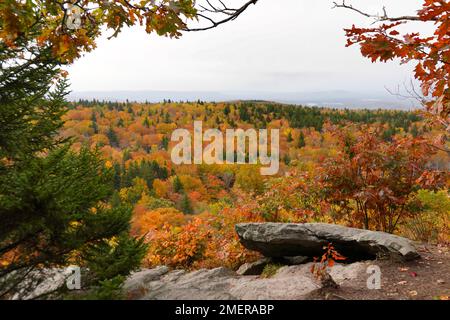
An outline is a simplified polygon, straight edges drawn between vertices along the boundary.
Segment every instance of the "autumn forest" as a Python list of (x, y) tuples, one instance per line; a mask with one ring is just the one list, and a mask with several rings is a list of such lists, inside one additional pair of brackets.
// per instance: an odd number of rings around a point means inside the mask
[[(447, 242), (450, 206), (445, 189), (448, 182), (443, 172), (448, 170), (449, 159), (441, 144), (433, 139), (441, 133), (438, 128), (428, 125), (419, 112), (321, 109), (264, 102), (207, 103), (202, 101), (179, 103), (168, 101), (158, 104), (104, 102), (100, 101), (81, 101), (71, 103), (70, 109), (64, 117), (65, 124), (61, 132), (61, 137), (73, 137), (73, 149), (91, 148), (99, 152), (113, 172), (114, 192), (108, 204), (114, 206), (124, 203), (133, 208), (132, 235), (146, 238), (149, 249), (142, 263), (147, 266), (169, 265), (176, 268), (210, 268), (224, 265), (235, 268), (249, 259), (252, 253), (241, 247), (234, 231), (234, 224), (245, 221), (288, 222), (328, 222), (401, 234), (416, 240)], [(209, 128), (274, 128), (281, 129), (280, 150), (281, 169), (276, 177), (264, 177), (259, 174), (258, 165), (173, 165), (170, 156), (171, 147), (170, 134), (176, 128), (191, 128), (194, 119), (199, 119)], [(397, 180), (399, 173), (404, 178)]]
[[(301, 300), (450, 300), (450, 279), (450, 4), (448, 0), (421, 0), (396, 2), (388, 9), (376, 0), (361, 1), (356, 7), (348, 1), (324, 2), (241, 0), (94, 0), (38, 1), (1, 0), (0, 9), (0, 300)], [(69, 96), (74, 87), (116, 93), (127, 89), (201, 91), (195, 99), (176, 99), (169, 94), (165, 99), (106, 99), (79, 89), (78, 98)], [(208, 308), (185, 309), (185, 305), (171, 314), (207, 316)], [(255, 304), (241, 311), (246, 315), (270, 314), (271, 308)], [(387, 90), (386, 83), (398, 85), (401, 77), (409, 78), (400, 93)], [(207, 98), (209, 91), (228, 89), (224, 99)], [(354, 94), (357, 108), (341, 97), (341, 92)], [(388, 104), (375, 96), (379, 89), (389, 93)], [(318, 102), (309, 103), (306, 87), (315, 93)], [(205, 150), (214, 150), (215, 161), (206, 161)], [(282, 99), (262, 98), (272, 90)], [(410, 108), (399, 107), (400, 100)]]

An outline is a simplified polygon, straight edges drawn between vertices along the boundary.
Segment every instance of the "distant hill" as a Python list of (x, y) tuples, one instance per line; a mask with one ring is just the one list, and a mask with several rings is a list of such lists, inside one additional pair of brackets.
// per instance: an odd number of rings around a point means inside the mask
[(85, 91), (83, 92), (72, 92), (69, 96), (69, 100), (88, 99), (88, 100), (95, 99), (101, 100), (116, 101), (157, 102), (169, 99), (173, 101), (193, 101), (200, 100), (209, 102), (245, 100), (264, 101), (272, 101), (281, 103), (298, 104), (313, 106), (341, 108), (348, 108), (355, 109), (359, 108), (378, 109), (378, 108), (387, 109), (410, 110), (419, 107), (413, 101), (392, 95), (387, 92), (367, 93), (344, 91), (299, 92), (276, 93), (272, 92), (225, 92), (203, 91), (98, 91)]

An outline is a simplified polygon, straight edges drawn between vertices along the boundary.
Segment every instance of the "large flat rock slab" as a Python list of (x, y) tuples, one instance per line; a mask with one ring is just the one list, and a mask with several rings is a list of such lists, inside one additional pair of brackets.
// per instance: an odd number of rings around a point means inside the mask
[[(308, 267), (298, 270), (295, 274), (280, 272), (269, 278), (263, 278), (256, 276), (241, 276), (231, 270), (225, 268), (205, 269), (189, 272), (182, 270), (169, 271), (165, 267), (143, 270), (130, 276), (124, 284), (124, 289), (129, 299), (152, 300), (255, 300), (266, 299), (270, 300), (289, 299), (306, 299), (310, 293), (320, 288), (320, 284), (314, 278)], [(282, 267), (279, 271), (283, 271)]]
[(337, 251), (352, 261), (372, 259), (379, 255), (387, 255), (400, 257), (406, 260), (417, 259), (419, 255), (411, 241), (405, 238), (383, 232), (379, 232), (346, 227), (338, 225), (321, 223), (307, 223), (303, 224), (287, 223), (244, 223), (237, 224), (235, 228), (242, 244), (248, 249), (257, 251), (268, 257), (301, 256), (317, 257), (322, 255), (324, 251), (323, 247), (332, 242)]
[[(170, 270), (164, 266), (154, 269), (146, 269), (130, 275), (124, 285), (124, 290), (129, 299), (152, 300), (281, 300), (308, 300), (311, 294), (321, 288), (321, 283), (315, 279), (310, 270), (313, 263), (309, 262), (305, 264), (292, 266), (286, 266), (279, 268), (275, 274), (269, 278), (257, 276), (245, 276), (239, 275), (233, 271), (225, 268), (205, 269), (189, 272), (182, 270)], [(366, 277), (365, 272), (368, 264), (364, 262), (359, 262), (352, 264), (337, 264), (329, 271), (333, 278), (340, 284), (352, 283), (356, 278)]]

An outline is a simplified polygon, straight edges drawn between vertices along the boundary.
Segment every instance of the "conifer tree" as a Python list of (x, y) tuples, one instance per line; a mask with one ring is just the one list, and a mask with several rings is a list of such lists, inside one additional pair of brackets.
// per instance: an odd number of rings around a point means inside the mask
[(292, 132), (291, 134), (290, 130), (287, 136), (287, 142), (289, 143), (293, 141)]
[(301, 130), (299, 137), (297, 145), (300, 148), (302, 148), (306, 146), (305, 137), (302, 131)]
[[(44, 269), (62, 268), (73, 263), (90, 271), (89, 276), (82, 278), (84, 289), (103, 288), (103, 299), (113, 292), (115, 297), (124, 278), (138, 266), (145, 252), (143, 240), (129, 237), (131, 209), (125, 206), (112, 207), (107, 204), (113, 193), (113, 170), (107, 168), (96, 152), (85, 148), (78, 152), (71, 151), (69, 141), (58, 138), (58, 131), (63, 124), (61, 117), (67, 110), (65, 99), (68, 85), (64, 78), (59, 64), (51, 56), (51, 48), (41, 47), (24, 37), (13, 49), (0, 44), (0, 262), (0, 299), (16, 294), (25, 295), (34, 289), (37, 284), (47, 277)], [(32, 35), (35, 29), (31, 29), (27, 35)]]
[(91, 126), (95, 134), (98, 134), (99, 130), (98, 132), (98, 127), (97, 120), (95, 112), (92, 113), (91, 121), (91, 123), (92, 121)]
[(174, 179), (173, 183), (173, 187), (175, 192), (178, 193), (183, 190), (183, 186), (181, 182), (181, 181), (177, 175)]
[(180, 208), (183, 213), (188, 214), (193, 214), (193, 210), (190, 199), (186, 193), (184, 193), (181, 200)]
[(106, 134), (109, 140), (111, 146), (116, 148), (119, 147), (119, 141), (117, 135), (113, 129), (114, 128), (110, 127), (107, 132), (107, 134)]

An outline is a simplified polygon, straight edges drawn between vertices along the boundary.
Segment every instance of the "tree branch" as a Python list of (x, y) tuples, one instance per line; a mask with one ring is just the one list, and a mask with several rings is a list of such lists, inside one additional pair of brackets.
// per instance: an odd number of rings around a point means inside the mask
[[(248, 1), (243, 5), (239, 8), (233, 9), (226, 6), (223, 1), (219, 0), (220, 5), (213, 5), (210, 0), (206, 0), (209, 8), (204, 7), (206, 6), (198, 5), (202, 9), (198, 11), (203, 12), (203, 13), (198, 13), (197, 16), (208, 21), (210, 25), (203, 27), (191, 28), (187, 26), (182, 30), (192, 32), (197, 31), (202, 31), (212, 29), (217, 27), (220, 25), (236, 19), (251, 5), (256, 3), (260, 0), (252, 0)], [(204, 14), (205, 12), (215, 14), (223, 14), (228, 17), (221, 19), (217, 20), (212, 17), (208, 16)]]
[[(411, 21), (424, 21), (418, 16), (404, 16), (392, 17), (388, 16), (387, 11), (385, 7), (382, 8), (383, 12), (383, 14), (382, 15), (376, 14), (371, 14), (354, 7), (350, 4), (348, 4), (343, 0), (341, 4), (336, 3), (338, 2), (333, 2), (334, 5), (333, 8), (342, 8), (350, 10), (355, 12), (366, 17), (375, 19), (377, 21), (375, 22), (388, 21), (392, 22)], [(431, 20), (435, 21), (438, 19), (433, 19)]]

